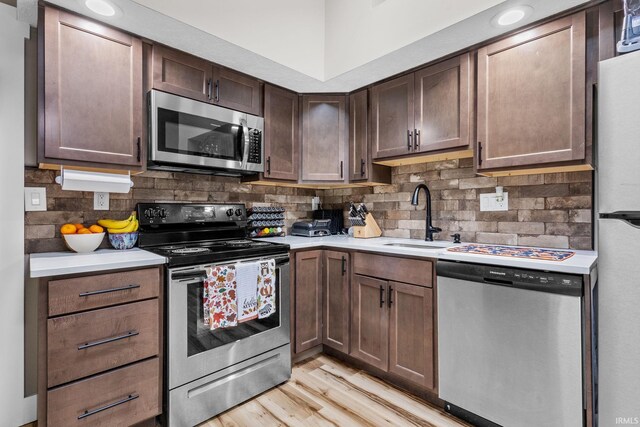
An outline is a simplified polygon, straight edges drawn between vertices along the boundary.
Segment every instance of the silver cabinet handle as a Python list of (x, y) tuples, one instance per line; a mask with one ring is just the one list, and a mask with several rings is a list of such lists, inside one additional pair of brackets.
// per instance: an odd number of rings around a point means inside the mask
[(408, 130), (407, 133), (408, 147), (408, 151), (411, 151), (413, 147), (412, 139), (413, 135), (412, 131), (410, 130)]
[(121, 287), (115, 288), (92, 291), (83, 292), (79, 294), (79, 297), (85, 297), (89, 296), (102, 294), (115, 292), (128, 290), (140, 288), (140, 285), (134, 284), (130, 285), (129, 285)]
[(414, 131), (415, 138), (414, 136), (414, 147), (415, 151), (419, 151), (420, 147), (420, 130), (416, 129)]
[(86, 409), (82, 414), (77, 417), (78, 420), (94, 415), (98, 413), (112, 408), (128, 402), (139, 398), (139, 394), (133, 393), (126, 397), (117, 401), (95, 409), (90, 411)]
[(101, 345), (128, 338), (139, 335), (139, 331), (131, 330), (124, 334), (112, 337), (107, 338), (86, 343), (78, 346), (77, 350), (82, 350)]

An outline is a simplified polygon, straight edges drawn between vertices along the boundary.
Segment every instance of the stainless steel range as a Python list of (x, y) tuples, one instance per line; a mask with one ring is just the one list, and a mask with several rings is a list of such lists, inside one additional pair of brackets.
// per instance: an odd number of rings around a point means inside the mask
[[(243, 204), (161, 204), (139, 204), (137, 208), (140, 221), (139, 247), (167, 257), (165, 298), (166, 332), (165, 418), (169, 426), (194, 426), (290, 378), (291, 372), (289, 306), (289, 246), (246, 239), (247, 214)], [(275, 260), (275, 284), (273, 291), (274, 313), (264, 318), (256, 317), (230, 326), (213, 329), (203, 303), (205, 290), (214, 270), (231, 266), (239, 270), (258, 260), (262, 266), (270, 260)]]

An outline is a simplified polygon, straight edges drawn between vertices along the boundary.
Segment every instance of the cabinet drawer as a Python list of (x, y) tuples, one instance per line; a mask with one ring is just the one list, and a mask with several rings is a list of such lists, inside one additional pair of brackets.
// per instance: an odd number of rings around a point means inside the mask
[(432, 287), (433, 277), (433, 263), (428, 260), (411, 259), (366, 253), (359, 252), (354, 254), (353, 263), (353, 273), (367, 276), (428, 287)]
[(159, 383), (160, 379), (160, 369), (158, 357), (139, 363), (58, 388), (47, 392), (47, 400), (48, 426), (60, 426), (69, 427), (90, 425), (94, 427), (103, 426), (124, 426), (131, 425), (158, 415), (161, 411), (161, 399)]
[(103, 307), (155, 297), (159, 296), (160, 272), (158, 268), (147, 269), (58, 280), (49, 281), (48, 294), (48, 315), (53, 316)]
[(47, 320), (47, 354), (48, 388), (159, 354), (159, 304), (157, 299), (54, 318)]

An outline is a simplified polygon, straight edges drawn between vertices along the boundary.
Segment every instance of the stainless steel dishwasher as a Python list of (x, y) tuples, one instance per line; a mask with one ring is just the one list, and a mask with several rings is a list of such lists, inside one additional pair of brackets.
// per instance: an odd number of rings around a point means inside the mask
[(582, 280), (581, 276), (476, 264), (442, 261), (437, 262), (438, 353), (439, 395), (446, 403), (445, 408), (450, 412), (477, 425), (530, 426), (582, 426), (584, 421), (583, 374)]

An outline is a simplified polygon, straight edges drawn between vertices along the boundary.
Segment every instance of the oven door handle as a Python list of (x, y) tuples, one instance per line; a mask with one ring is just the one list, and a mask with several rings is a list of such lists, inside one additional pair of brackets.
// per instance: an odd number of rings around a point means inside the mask
[(249, 130), (246, 118), (242, 118), (240, 121), (240, 125), (242, 126), (244, 139), (243, 147), (242, 160), (242, 167), (241, 165), (242, 170), (246, 170), (248, 162), (249, 150), (250, 141), (249, 136)]

